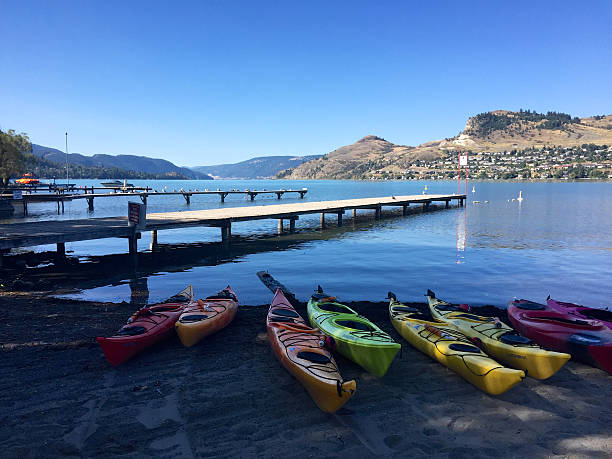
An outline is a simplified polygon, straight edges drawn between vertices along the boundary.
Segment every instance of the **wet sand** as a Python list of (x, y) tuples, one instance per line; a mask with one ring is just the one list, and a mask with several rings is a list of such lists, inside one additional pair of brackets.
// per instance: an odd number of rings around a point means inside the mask
[(109, 366), (94, 337), (113, 333), (135, 309), (131, 304), (87, 303), (65, 300), (1, 295), (0, 366), (0, 452), (1, 457), (200, 457), (376, 457), (608, 457), (612, 451), (612, 377), (601, 370), (571, 361), (546, 382), (528, 378), (502, 396), (488, 396), (430, 358), (411, 348), (391, 327), (385, 303), (357, 303), (352, 305), (403, 344), (403, 352), (380, 381), (344, 358), (337, 357), (344, 378), (357, 378), (357, 393), (338, 414), (321, 413), (300, 384), (288, 374), (270, 351), (264, 330), (267, 306), (241, 307), (233, 325), (192, 348), (185, 350), (175, 336), (118, 368)]

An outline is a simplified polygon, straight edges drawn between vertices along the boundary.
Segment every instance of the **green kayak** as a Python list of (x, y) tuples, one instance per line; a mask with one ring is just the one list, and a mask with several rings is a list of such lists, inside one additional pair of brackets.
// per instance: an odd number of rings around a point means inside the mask
[(336, 351), (358, 364), (372, 374), (380, 378), (387, 372), (389, 366), (402, 346), (397, 343), (387, 334), (370, 321), (347, 306), (336, 302), (334, 297), (330, 297), (321, 291), (312, 296), (307, 305), (308, 317), (313, 327), (317, 327), (326, 335), (332, 337), (335, 341)]

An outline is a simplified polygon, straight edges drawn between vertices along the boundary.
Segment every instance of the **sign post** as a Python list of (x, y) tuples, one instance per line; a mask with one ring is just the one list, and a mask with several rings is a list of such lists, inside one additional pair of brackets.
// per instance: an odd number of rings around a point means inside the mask
[(466, 153), (462, 155), (461, 152), (461, 147), (459, 150), (459, 155), (458, 178), (458, 193), (456, 194), (460, 194), (461, 171), (461, 167), (465, 167), (465, 193), (467, 196), (467, 185), (468, 163), (468, 155), (467, 151)]

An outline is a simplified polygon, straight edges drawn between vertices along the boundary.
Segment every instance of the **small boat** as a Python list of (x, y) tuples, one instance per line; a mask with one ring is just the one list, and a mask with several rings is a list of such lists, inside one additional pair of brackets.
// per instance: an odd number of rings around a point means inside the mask
[(229, 285), (226, 288), (214, 295), (208, 297), (204, 300), (198, 300), (184, 309), (175, 325), (176, 332), (184, 346), (191, 347), (205, 337), (214, 333), (226, 327), (234, 318), (238, 309), (238, 300), (236, 295)]
[(269, 309), (267, 317), (267, 332), (270, 344), (276, 357), (290, 373), (303, 385), (319, 408), (324, 412), (333, 413), (342, 407), (354, 394), (356, 390), (356, 384), (354, 380), (344, 381), (340, 374), (338, 366), (331, 353), (326, 347), (326, 336), (316, 329), (308, 326), (304, 320), (291, 305), (280, 289), (277, 289)]
[(543, 349), (526, 336), (521, 336), (517, 332), (497, 318), (480, 316), (470, 313), (467, 305), (454, 305), (436, 298), (434, 292), (428, 289), (427, 298), (431, 313), (434, 318), (445, 322), (468, 337), (486, 353), (497, 360), (512, 368), (523, 370), (531, 377), (538, 379), (547, 379), (553, 375), (572, 357), (567, 353), (550, 351)]
[(389, 315), (394, 328), (414, 347), (455, 372), (477, 388), (491, 395), (499, 395), (513, 387), (524, 379), (525, 375), (523, 371), (505, 367), (484, 353), (481, 349), (474, 345), (466, 335), (454, 329), (445, 322), (429, 319), (415, 308), (409, 307), (397, 301), (396, 296), (389, 291)]
[(23, 185), (35, 185), (40, 183), (39, 179), (35, 178), (33, 174), (31, 173), (26, 173), (20, 178), (15, 180), (15, 184), (16, 183)]
[(192, 306), (194, 302), (193, 287), (190, 285), (177, 294), (161, 303), (151, 306), (143, 307), (137, 311), (128, 319), (128, 323), (123, 326), (113, 335), (109, 337), (98, 337), (97, 340), (102, 348), (107, 359), (111, 364), (116, 366), (123, 363), (154, 344), (170, 335), (174, 329), (174, 325), (186, 307)]
[(393, 360), (401, 348), (400, 344), (396, 343), (390, 336), (370, 321), (347, 306), (337, 302), (334, 297), (324, 294), (320, 286), (318, 290), (310, 299), (307, 306), (308, 316), (312, 326), (320, 329), (326, 335), (334, 338), (337, 351), (362, 367), (372, 374), (380, 378), (384, 376)]
[(134, 187), (134, 185), (130, 183), (129, 182), (128, 184), (126, 180), (123, 181), (119, 180), (113, 180), (115, 181), (111, 181), (101, 182), (101, 183), (104, 187), (113, 188), (123, 188)]
[(547, 305), (551, 308), (556, 310), (562, 313), (566, 313), (577, 317), (584, 320), (593, 320), (591, 319), (599, 320), (610, 329), (612, 329), (612, 310), (604, 309), (591, 308), (576, 304), (558, 301), (553, 299), (548, 296), (547, 301)]
[(603, 321), (586, 317), (580, 318), (568, 312), (562, 312), (557, 308), (522, 299), (511, 301), (508, 305), (508, 316), (511, 322), (516, 329), (542, 346), (562, 352), (570, 353), (574, 359), (600, 368), (612, 374), (612, 331)]

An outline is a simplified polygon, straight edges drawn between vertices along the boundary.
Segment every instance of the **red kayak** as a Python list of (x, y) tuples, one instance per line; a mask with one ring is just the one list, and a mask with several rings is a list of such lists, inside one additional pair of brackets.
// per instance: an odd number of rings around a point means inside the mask
[(586, 318), (581, 318), (567, 312), (562, 312), (549, 306), (521, 299), (512, 301), (508, 304), (508, 317), (515, 329), (520, 333), (545, 348), (571, 354), (573, 358), (601, 368), (612, 375), (612, 330), (605, 325), (601, 320)]
[(550, 298), (550, 295), (547, 299), (547, 305), (551, 308), (559, 312), (569, 314), (583, 320), (598, 320), (600, 321), (609, 328), (612, 329), (612, 311), (602, 309), (590, 308), (584, 306), (571, 303), (561, 302)]
[(191, 285), (162, 303), (140, 309), (130, 317), (127, 324), (120, 328), (115, 335), (108, 337), (98, 337), (97, 340), (101, 346), (107, 359), (111, 364), (116, 366), (128, 360), (135, 355), (171, 334), (177, 321), (185, 308), (194, 304), (193, 288)]

